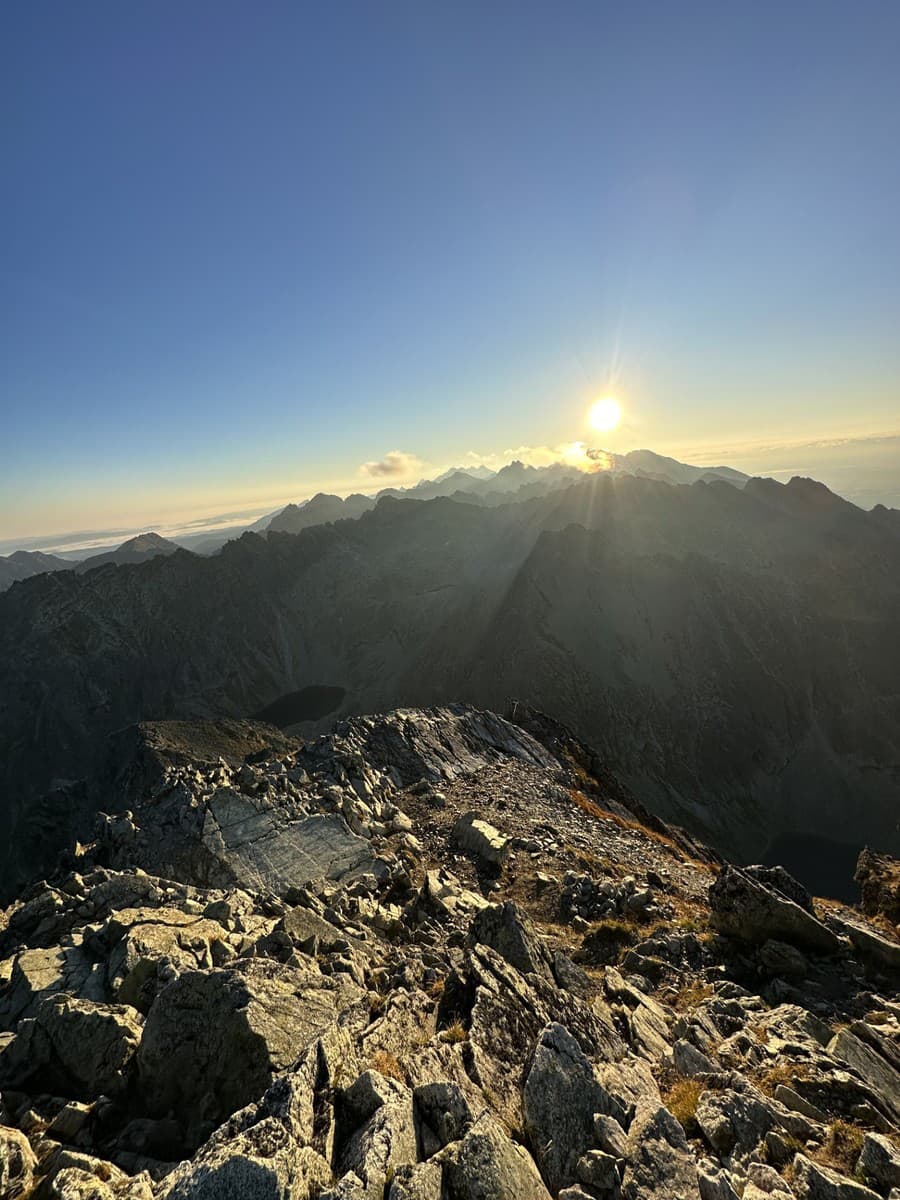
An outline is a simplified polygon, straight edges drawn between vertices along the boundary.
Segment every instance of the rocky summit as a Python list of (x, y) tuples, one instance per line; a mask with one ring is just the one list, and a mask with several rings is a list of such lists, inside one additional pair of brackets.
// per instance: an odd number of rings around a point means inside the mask
[(555, 721), (522, 707), (514, 723), (477, 708), (458, 705), (351, 718), (306, 743), (247, 721), (184, 727), (173, 721), (125, 734), (91, 838), (70, 845), (51, 877), (27, 887), (0, 918), (0, 1196), (52, 1200), (681, 1200), (896, 1200), (900, 1195), (900, 864), (882, 853), (862, 855), (860, 907), (816, 899), (780, 866), (731, 866), (697, 840), (651, 816), (590, 749)]

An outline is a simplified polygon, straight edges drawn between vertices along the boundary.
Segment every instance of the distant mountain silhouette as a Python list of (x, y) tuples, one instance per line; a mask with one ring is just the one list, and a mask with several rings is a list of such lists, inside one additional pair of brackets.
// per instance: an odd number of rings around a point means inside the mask
[(29, 578), (35, 575), (50, 571), (71, 569), (73, 564), (59, 557), (37, 551), (24, 551), (20, 550), (0, 559), (0, 591), (5, 590), (15, 582)]
[(302, 529), (343, 519), (353, 519), (360, 516), (374, 507), (375, 499), (359, 494), (352, 494), (343, 499), (336, 495), (318, 493), (303, 504), (289, 504), (269, 522), (267, 529), (274, 532), (299, 533)]
[(161, 555), (170, 555), (179, 549), (177, 544), (153, 532), (147, 532), (128, 540), (114, 550), (93, 555), (77, 563), (74, 568), (78, 572), (83, 573), (108, 564), (120, 565), (141, 563)]
[[(375, 507), (376, 503), (385, 498), (425, 500), (453, 496), (476, 499), (487, 504), (542, 495), (585, 479), (586, 471), (560, 462), (538, 468), (516, 460), (495, 471), (482, 467), (449, 469), (432, 480), (423, 480), (409, 487), (384, 488), (373, 496), (354, 494), (343, 500), (335, 495), (319, 494), (300, 504), (290, 504), (268, 522), (258, 522), (253, 529), (297, 533), (302, 529), (336, 520), (354, 519)], [(670, 483), (687, 483), (720, 479), (741, 487), (750, 477), (729, 467), (706, 468), (691, 466), (646, 450), (637, 450), (621, 456), (603, 451), (598, 452), (611, 475), (640, 475)]]

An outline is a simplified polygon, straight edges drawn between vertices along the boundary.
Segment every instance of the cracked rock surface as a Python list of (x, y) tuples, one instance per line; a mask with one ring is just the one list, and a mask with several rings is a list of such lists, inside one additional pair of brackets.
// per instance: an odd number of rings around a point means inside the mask
[(713, 851), (649, 816), (570, 733), (532, 714), (518, 726), (475, 708), (456, 706), (350, 719), (314, 742), (255, 745), (247, 761), (192, 762), (186, 754), (138, 787), (131, 771), (127, 806), (113, 793), (90, 842), (71, 847), (54, 876), (30, 885), (0, 918), (0, 1197), (171, 1200), (753, 1200), (766, 1196), (824, 1200), (896, 1200), (900, 1183), (900, 1010), (895, 892), (899, 864), (871, 854), (860, 864), (863, 902), (857, 910), (811, 897), (784, 870), (724, 865)]

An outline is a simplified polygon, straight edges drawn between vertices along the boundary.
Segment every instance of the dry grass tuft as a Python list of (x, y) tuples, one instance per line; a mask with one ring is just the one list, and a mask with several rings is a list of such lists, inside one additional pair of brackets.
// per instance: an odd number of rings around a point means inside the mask
[(642, 932), (637, 924), (631, 921), (615, 918), (611, 918), (594, 923), (584, 937), (580, 946), (572, 953), (573, 960), (580, 964), (601, 965), (617, 964), (626, 948), (638, 941)]
[[(778, 1085), (782, 1084), (794, 1090), (797, 1081), (809, 1077), (809, 1069), (805, 1064), (793, 1062), (782, 1062), (769, 1068), (759, 1079), (759, 1087), (764, 1093), (773, 1094)], [(759, 1039), (764, 1042), (764, 1036)]]
[(696, 1120), (696, 1113), (700, 1097), (704, 1089), (704, 1084), (695, 1079), (678, 1079), (661, 1094), (665, 1106), (679, 1122), (689, 1137), (697, 1136), (701, 1133)]
[(576, 789), (571, 789), (569, 794), (578, 807), (589, 815), (598, 819), (603, 819), (612, 818), (613, 814), (602, 808), (581, 791)]
[(829, 1127), (824, 1144), (815, 1156), (817, 1160), (845, 1174), (852, 1174), (858, 1161), (864, 1143), (864, 1132), (856, 1126), (841, 1120), (836, 1120)]
[(440, 1033), (440, 1040), (446, 1043), (457, 1044), (468, 1040), (468, 1032), (458, 1019)]
[(387, 1078), (391, 1078), (402, 1083), (406, 1083), (406, 1077), (402, 1066), (396, 1055), (388, 1051), (380, 1050), (373, 1053), (370, 1060), (371, 1068)]
[(714, 994), (714, 989), (711, 983), (699, 980), (694, 980), (679, 988), (672, 1002), (672, 1006), (676, 1011), (683, 1012), (694, 1009)]

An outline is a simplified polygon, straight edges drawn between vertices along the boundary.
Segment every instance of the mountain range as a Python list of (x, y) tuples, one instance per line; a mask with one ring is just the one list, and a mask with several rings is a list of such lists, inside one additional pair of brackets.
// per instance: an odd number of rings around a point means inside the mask
[(0, 873), (7, 888), (35, 871), (90, 819), (100, 800), (88, 781), (103, 767), (106, 736), (141, 719), (247, 717), (268, 711), (301, 733), (316, 732), (338, 716), (465, 699), (505, 711), (524, 701), (563, 718), (600, 750), (643, 804), (744, 861), (793, 841), (796, 856), (817, 861), (816, 837), (855, 852), (864, 841), (889, 851), (898, 849), (897, 799), (900, 782), (900, 514), (887, 508), (864, 512), (811, 480), (672, 483), (642, 475), (602, 472), (532, 494), (416, 498), (386, 496), (357, 518), (286, 533), (246, 534), (210, 558), (179, 551), (111, 571), (56, 572), (18, 583), (0, 598), (0, 844), (10, 848)]
[[(424, 479), (412, 487), (386, 488), (368, 496), (357, 492), (344, 497), (323, 492), (268, 514), (249, 525), (229, 525), (214, 532), (188, 533), (170, 539), (153, 532), (141, 533), (109, 551), (78, 552), (66, 550), (64, 556), (35, 551), (20, 550), (0, 560), (0, 592), (21, 579), (54, 570), (89, 570), (106, 563), (121, 564), (143, 561), (158, 554), (168, 554), (179, 546), (200, 554), (216, 554), (223, 545), (246, 532), (298, 532), (306, 527), (359, 517), (385, 497), (427, 499), (456, 494), (485, 503), (506, 502), (510, 497), (542, 494), (584, 478), (585, 472), (578, 467), (555, 464), (538, 468), (515, 461), (498, 470), (482, 466), (450, 468), (432, 480)], [(702, 468), (691, 466), (644, 449), (619, 456), (605, 451), (591, 452), (602, 458), (605, 469), (615, 474), (637, 474), (676, 484), (721, 478), (741, 487), (749, 477), (728, 467)]]
[[(409, 488), (385, 488), (373, 495), (354, 493), (346, 497), (320, 493), (300, 504), (290, 504), (261, 526), (260, 531), (296, 533), (309, 526), (344, 519), (353, 519), (372, 509), (384, 497), (427, 500), (445, 496), (454, 496), (485, 504), (506, 502), (543, 494), (585, 479), (586, 472), (581, 468), (560, 463), (538, 468), (516, 460), (495, 471), (482, 466), (450, 468), (433, 480), (423, 480)], [(602, 461), (603, 469), (611, 475), (637, 475), (671, 483), (689, 483), (719, 479), (741, 487), (750, 477), (729, 467), (703, 468), (691, 466), (646, 450), (637, 450), (621, 456), (604, 451), (590, 452)]]

